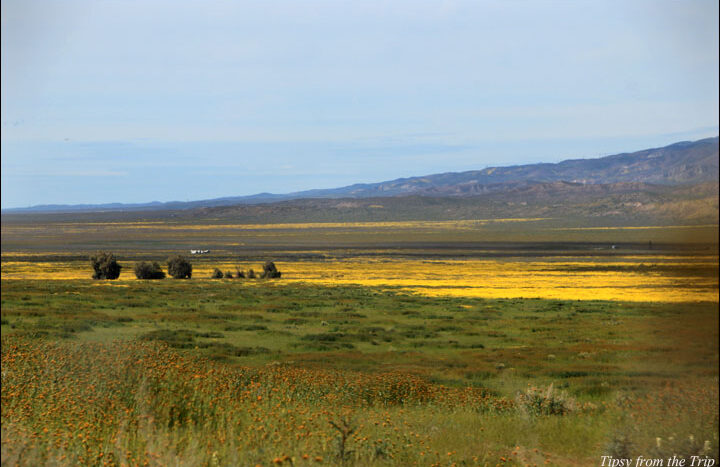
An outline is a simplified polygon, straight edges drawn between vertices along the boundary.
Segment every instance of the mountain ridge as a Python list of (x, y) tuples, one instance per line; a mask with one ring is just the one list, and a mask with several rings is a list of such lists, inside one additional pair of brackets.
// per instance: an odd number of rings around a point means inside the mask
[(585, 185), (611, 185), (619, 183), (638, 183), (664, 185), (687, 185), (718, 181), (718, 136), (694, 141), (681, 141), (662, 147), (589, 159), (570, 159), (555, 163), (543, 163), (489, 167), (479, 170), (440, 173), (414, 177), (408, 177), (376, 183), (360, 183), (332, 189), (314, 189), (284, 194), (262, 193), (245, 196), (234, 196), (186, 202), (174, 201), (124, 204), (120, 203), (68, 205), (41, 205), (23, 208), (3, 209), (3, 214), (57, 212), (183, 210), (189, 209), (258, 204), (304, 199), (366, 198), (413, 195), (431, 197), (470, 197), (514, 191), (521, 188), (561, 182)]

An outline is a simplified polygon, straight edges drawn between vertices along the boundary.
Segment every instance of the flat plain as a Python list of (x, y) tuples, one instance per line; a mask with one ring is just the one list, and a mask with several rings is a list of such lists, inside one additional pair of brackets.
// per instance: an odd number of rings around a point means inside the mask
[[(448, 221), (355, 222), (256, 224), (215, 220), (131, 219), (18, 216), (2, 219), (2, 452), (4, 465), (600, 465), (602, 456), (666, 458), (673, 455), (718, 458), (718, 225), (619, 225), (537, 218)], [(181, 252), (193, 262), (192, 280), (137, 281), (131, 270), (137, 260), (159, 261)], [(124, 267), (118, 281), (92, 281), (88, 256), (97, 250), (112, 251)], [(273, 260), (284, 275), (280, 280), (209, 279), (211, 271), (260, 270), (265, 260)], [(190, 257), (189, 249), (210, 249), (207, 255)]]

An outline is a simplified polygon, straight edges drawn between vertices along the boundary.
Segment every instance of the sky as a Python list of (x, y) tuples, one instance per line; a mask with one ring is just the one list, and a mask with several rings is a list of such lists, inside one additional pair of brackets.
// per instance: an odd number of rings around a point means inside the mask
[(267, 192), (280, 193), (443, 172), (608, 155), (718, 135), (718, 2), (714, 0), (482, 1), (210, 1), (2, 0), (1, 89), (2, 209), (32, 205), (193, 200)]

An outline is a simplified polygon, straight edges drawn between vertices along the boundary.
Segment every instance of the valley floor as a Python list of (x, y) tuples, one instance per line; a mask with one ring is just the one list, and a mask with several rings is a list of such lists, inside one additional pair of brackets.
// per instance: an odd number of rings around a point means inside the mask
[[(527, 241), (534, 235), (523, 227), (507, 230), (522, 242), (501, 241), (502, 229), (484, 223), (398, 226), (299, 226), (159, 229), (129, 227), (123, 231), (86, 223), (64, 226), (3, 226), (2, 281), (2, 465), (171, 465), (175, 466), (366, 465), (602, 465), (603, 456), (618, 458), (718, 457), (718, 264), (716, 242), (672, 242), (677, 230), (594, 230), (556, 234), (556, 242)], [(133, 278), (132, 263), (142, 260), (160, 261), (191, 246), (208, 247), (210, 254), (193, 258), (193, 279), (144, 281)], [(124, 268), (116, 281), (92, 281), (87, 255), (98, 248), (115, 252)], [(264, 260), (273, 259), (283, 275), (280, 280), (208, 279), (212, 270), (260, 269)]]

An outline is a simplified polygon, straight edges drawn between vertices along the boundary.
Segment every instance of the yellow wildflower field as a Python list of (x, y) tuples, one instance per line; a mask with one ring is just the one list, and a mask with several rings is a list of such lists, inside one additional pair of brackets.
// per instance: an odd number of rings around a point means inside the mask
[[(494, 298), (534, 298), (652, 302), (718, 301), (718, 274), (687, 275), (686, 268), (717, 268), (717, 261), (711, 257), (700, 257), (682, 262), (675, 258), (633, 256), (631, 261), (571, 261), (455, 260), (414, 260), (387, 258), (276, 262), (277, 267), (283, 273), (282, 280), (272, 282), (279, 287), (286, 283), (303, 283), (327, 285), (359, 285), (382, 288), (391, 288), (427, 296), (448, 296)], [(91, 271), (88, 263), (80, 261), (36, 262), (6, 261), (2, 264), (1, 279), (69, 280), (90, 279)], [(193, 262), (193, 280), (207, 280), (215, 267), (235, 274), (236, 269), (262, 271), (261, 264), (205, 260)], [(136, 280), (132, 271), (132, 264), (124, 263), (125, 267), (118, 281), (101, 283), (120, 286), (126, 281)], [(637, 269), (643, 260), (657, 262), (662, 259), (663, 271)], [(252, 284), (258, 281), (238, 280), (239, 284)]]
[[(261, 224), (206, 223), (200, 224), (164, 222), (160, 221), (126, 222), (77, 222), (57, 223), (53, 224), (54, 228), (66, 231), (84, 230), (103, 227), (110, 227), (114, 230), (123, 229), (181, 230), (226, 230), (230, 229), (253, 230), (294, 230), (315, 229), (364, 228), (412, 229), (425, 228), (470, 229), (490, 224), (528, 222), (547, 220), (548, 218), (503, 218), (495, 219), (456, 220), (446, 221), (389, 221), (347, 222), (312, 222)], [(18, 231), (25, 231), (44, 230), (48, 226), (41, 224), (36, 225), (15, 225), (7, 228)]]

